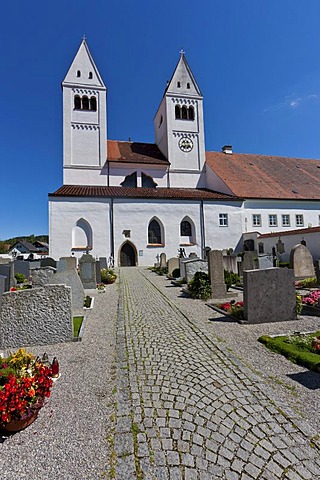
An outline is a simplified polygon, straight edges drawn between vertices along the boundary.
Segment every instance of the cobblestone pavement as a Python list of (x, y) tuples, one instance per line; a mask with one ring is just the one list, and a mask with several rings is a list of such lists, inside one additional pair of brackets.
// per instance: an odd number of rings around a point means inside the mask
[(117, 458), (115, 471), (117, 480), (130, 479), (206, 480), (211, 479), (241, 480), (258, 479), (266, 480), (281, 479), (320, 479), (320, 464), (319, 451), (310, 426), (298, 420), (285, 405), (281, 407), (273, 400), (263, 381), (223, 347), (200, 326), (193, 322), (151, 282), (143, 271), (133, 268), (121, 268), (120, 273), (120, 293), (117, 344), (118, 365), (117, 414), (114, 447)]

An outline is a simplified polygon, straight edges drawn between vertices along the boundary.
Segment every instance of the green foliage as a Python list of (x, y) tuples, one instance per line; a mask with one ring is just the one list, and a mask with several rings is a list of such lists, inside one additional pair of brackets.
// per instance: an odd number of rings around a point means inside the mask
[(296, 295), (296, 303), (295, 312), (298, 316), (301, 312), (303, 307), (302, 299), (302, 296), (297, 294)]
[(278, 265), (280, 268), (290, 268), (290, 262), (279, 262)]
[(155, 273), (156, 273), (161, 276), (165, 275), (169, 272), (168, 271), (167, 267), (162, 267), (158, 266), (160, 267), (152, 267), (151, 270)]
[(302, 279), (304, 280), (299, 280), (298, 285), (299, 287), (304, 288), (309, 288), (316, 287), (317, 285), (317, 281), (316, 277), (309, 277), (311, 278)]
[(84, 307), (86, 308), (90, 308), (92, 299), (91, 298), (89, 295), (87, 295), (84, 300)]
[(180, 276), (180, 270), (181, 269), (177, 268), (173, 270), (172, 275), (174, 278), (179, 278)]
[(193, 278), (190, 282), (188, 287), (190, 293), (193, 298), (203, 299), (206, 300), (211, 297), (211, 287), (209, 277), (205, 272), (196, 272)]
[(16, 279), (18, 284), (23, 283), (26, 281), (26, 276), (23, 274), (19, 273), (15, 273), (15, 279)]
[(42, 242), (49, 243), (49, 236), (47, 235), (40, 235), (36, 236), (32, 234), (28, 236), (18, 237), (13, 237), (8, 239), (0, 240), (0, 253), (2, 254), (7, 253), (7, 250), (6, 245), (8, 245), (12, 246), (18, 241), (27, 241), (31, 243), (38, 241)]
[(110, 284), (114, 283), (117, 277), (117, 276), (112, 269), (101, 269), (101, 282), (105, 284)]
[(294, 363), (301, 365), (313, 371), (319, 371), (320, 367), (320, 355), (311, 350), (311, 342), (314, 336), (320, 335), (320, 330), (310, 335), (305, 335), (304, 339), (302, 335), (283, 336), (279, 337), (262, 336), (257, 340), (267, 346), (270, 350), (283, 355)]
[(84, 317), (82, 316), (77, 316), (73, 317), (73, 335), (74, 337), (78, 337), (80, 332), (81, 327), (83, 320)]
[(227, 287), (227, 291), (232, 285), (236, 285), (240, 283), (240, 279), (239, 275), (236, 274), (231, 271), (231, 272), (224, 270), (224, 280)]

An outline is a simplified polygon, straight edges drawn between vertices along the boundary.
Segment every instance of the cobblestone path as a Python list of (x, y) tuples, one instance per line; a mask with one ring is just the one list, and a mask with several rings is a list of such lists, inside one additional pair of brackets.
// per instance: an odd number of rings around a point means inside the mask
[(262, 381), (232, 355), (220, 348), (219, 343), (196, 326), (146, 278), (142, 270), (123, 267), (120, 271), (120, 297), (117, 342), (118, 369), (117, 406), (117, 419), (114, 448), (117, 456), (116, 465), (116, 479), (150, 479), (191, 480), (224, 479), (229, 480), (320, 479), (319, 449), (313, 443), (307, 428), (295, 424), (283, 409), (279, 408), (264, 391)]

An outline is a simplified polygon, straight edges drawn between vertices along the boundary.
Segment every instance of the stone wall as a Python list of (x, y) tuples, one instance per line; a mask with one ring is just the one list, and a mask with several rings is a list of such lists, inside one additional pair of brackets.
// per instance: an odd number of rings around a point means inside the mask
[(0, 313), (0, 347), (3, 348), (51, 344), (71, 341), (73, 337), (73, 329), (71, 307), (71, 288), (64, 285), (47, 285), (46, 287), (3, 293), (2, 302)]

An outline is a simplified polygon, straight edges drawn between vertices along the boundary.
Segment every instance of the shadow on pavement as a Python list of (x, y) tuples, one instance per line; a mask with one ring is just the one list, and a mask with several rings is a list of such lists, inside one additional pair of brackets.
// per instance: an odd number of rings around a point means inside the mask
[(286, 375), (290, 378), (311, 390), (315, 390), (320, 388), (320, 373), (318, 373), (310, 371), (304, 371), (306, 372), (302, 372)]

